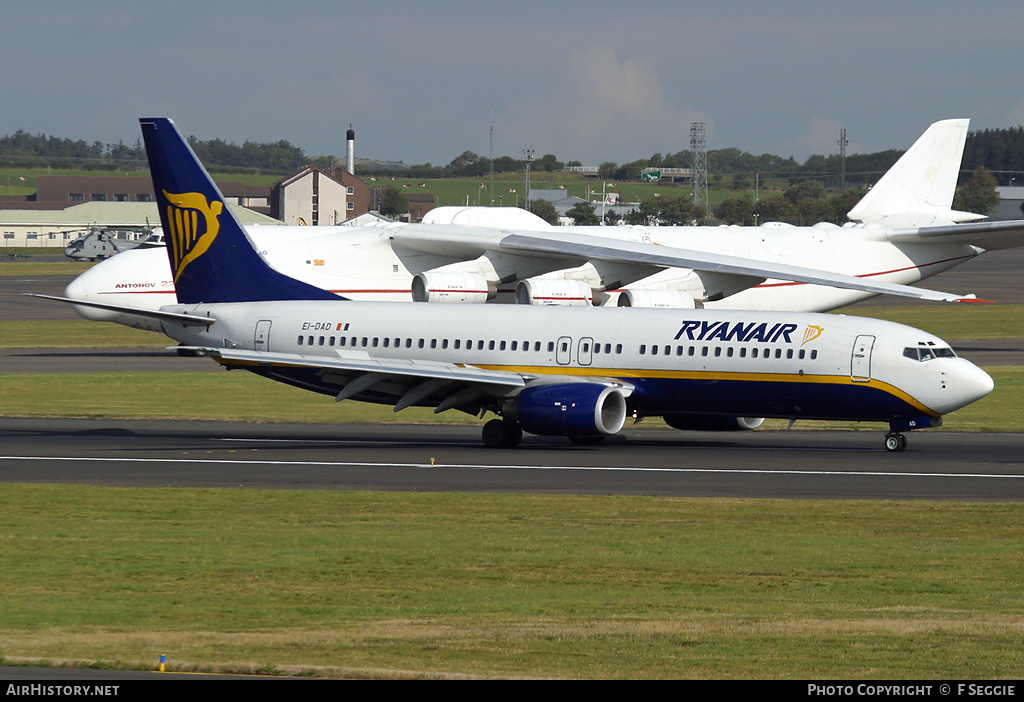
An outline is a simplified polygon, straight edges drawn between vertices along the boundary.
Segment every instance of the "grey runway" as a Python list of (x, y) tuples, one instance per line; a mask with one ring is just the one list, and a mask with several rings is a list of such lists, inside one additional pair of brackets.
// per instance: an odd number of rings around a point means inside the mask
[(1024, 434), (911, 433), (908, 451), (892, 455), (883, 450), (881, 431), (769, 431), (722, 434), (631, 429), (597, 447), (574, 446), (557, 438), (530, 437), (514, 450), (484, 449), (475, 427), (261, 424), (219, 422), (35, 419), (2, 418), (0, 424), (0, 481), (147, 487), (213, 487), (228, 488), (596, 494), (805, 499), (882, 499), (1024, 501)]

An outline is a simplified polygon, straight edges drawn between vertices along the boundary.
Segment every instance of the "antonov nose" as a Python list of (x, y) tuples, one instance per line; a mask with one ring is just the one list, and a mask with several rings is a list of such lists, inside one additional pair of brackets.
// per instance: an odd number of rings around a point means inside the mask
[[(93, 269), (89, 269), (69, 283), (64, 290), (64, 296), (72, 300), (91, 301), (98, 301), (93, 294), (94, 287), (89, 280), (93, 277)], [(114, 321), (116, 317), (115, 313), (89, 307), (74, 305), (73, 309), (83, 318), (94, 321)]]
[(90, 273), (87, 271), (76, 278), (67, 285), (64, 291), (64, 296), (71, 299), (78, 300), (88, 300), (88, 284), (82, 279)]

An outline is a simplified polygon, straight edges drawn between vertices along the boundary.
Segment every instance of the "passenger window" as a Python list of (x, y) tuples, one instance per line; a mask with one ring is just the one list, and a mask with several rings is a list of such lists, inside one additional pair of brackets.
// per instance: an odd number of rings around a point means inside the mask
[(641, 355), (645, 355), (646, 351), (646, 345), (641, 344), (639, 348), (639, 354)]

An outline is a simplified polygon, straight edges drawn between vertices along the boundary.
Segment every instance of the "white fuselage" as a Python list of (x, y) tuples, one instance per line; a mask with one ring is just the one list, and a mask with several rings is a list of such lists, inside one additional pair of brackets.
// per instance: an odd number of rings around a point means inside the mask
[[(910, 284), (953, 267), (976, 256), (981, 250), (965, 244), (895, 244), (885, 240), (885, 230), (875, 225), (794, 227), (786, 225), (765, 225), (757, 228), (721, 227), (573, 227), (589, 235), (630, 240), (800, 266), (893, 283)], [(493, 259), (466, 248), (425, 245), (416, 251), (391, 240), (396, 230), (415, 225), (389, 224), (360, 227), (250, 227), (248, 233), (262, 254), (279, 272), (353, 300), (410, 301), (413, 276), (440, 268), (493, 274)], [(152, 309), (177, 302), (165, 250), (155, 248), (125, 252), (92, 268), (67, 286), (66, 295), (73, 299)], [(870, 292), (769, 280), (757, 286), (702, 305), (709, 308), (808, 311), (828, 311), (872, 297)], [(688, 269), (645, 270), (629, 287), (648, 289), (689, 289), (696, 276)], [(534, 259), (532, 266), (541, 268), (537, 278), (582, 280), (588, 285), (600, 286), (591, 265), (567, 267), (566, 261)], [(85, 318), (156, 329), (151, 320), (118, 312), (75, 307)], [(498, 283), (498, 302), (512, 302), (516, 282)], [(614, 305), (621, 286), (598, 293), (595, 303)]]
[[(166, 310), (215, 317), (209, 328), (164, 323), (164, 332), (184, 345), (228, 349), (250, 349), (268, 354), (271, 362), (244, 367), (269, 377), (335, 395), (351, 380), (343, 371), (290, 367), (286, 359), (323, 358), (357, 361), (403, 360), (426, 364), (438, 363), (515, 373), (537, 382), (613, 379), (635, 387), (629, 402), (639, 415), (694, 414), (884, 421), (942, 415), (977, 400), (993, 389), (989, 376), (966, 360), (956, 357), (945, 342), (930, 334), (902, 325), (865, 318), (786, 312), (549, 307), (292, 301), (173, 306)], [(406, 388), (385, 383), (357, 399), (392, 403)], [(512, 391), (498, 388), (494, 393), (498, 399)], [(437, 398), (423, 397), (423, 404), (435, 403)]]

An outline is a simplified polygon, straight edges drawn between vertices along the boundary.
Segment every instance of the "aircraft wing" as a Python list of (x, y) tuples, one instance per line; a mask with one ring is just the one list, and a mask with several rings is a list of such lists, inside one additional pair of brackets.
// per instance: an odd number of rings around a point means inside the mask
[(656, 267), (676, 267), (749, 277), (799, 282), (935, 301), (958, 302), (974, 300), (973, 296), (942, 292), (784, 264), (761, 261), (739, 257), (615, 239), (555, 230), (541, 234), (527, 233), (508, 234), (499, 241), (501, 250), (516, 253), (529, 253), (561, 256), (578, 261), (599, 260), (650, 265)]
[(889, 241), (900, 243), (965, 243), (987, 250), (995, 250), (1024, 247), (1024, 219), (1003, 221), (963, 223), (940, 226), (932, 226), (897, 228), (891, 230), (886, 234)]
[[(337, 372), (341, 376), (352, 376), (336, 395), (337, 402), (352, 397), (380, 383), (402, 386), (395, 394), (399, 398), (393, 408), (396, 412), (422, 400), (444, 397), (436, 406), (435, 413), (474, 402), (483, 396), (496, 397), (508, 396), (531, 383), (537, 376), (509, 371), (490, 370), (470, 365), (400, 359), (371, 359), (360, 354), (331, 357), (207, 347), (190, 347), (176, 346), (171, 348), (182, 354), (210, 356), (223, 365), (247, 367), (311, 368)], [(633, 388), (619, 381), (594, 378), (581, 381), (618, 386), (632, 392)]]

